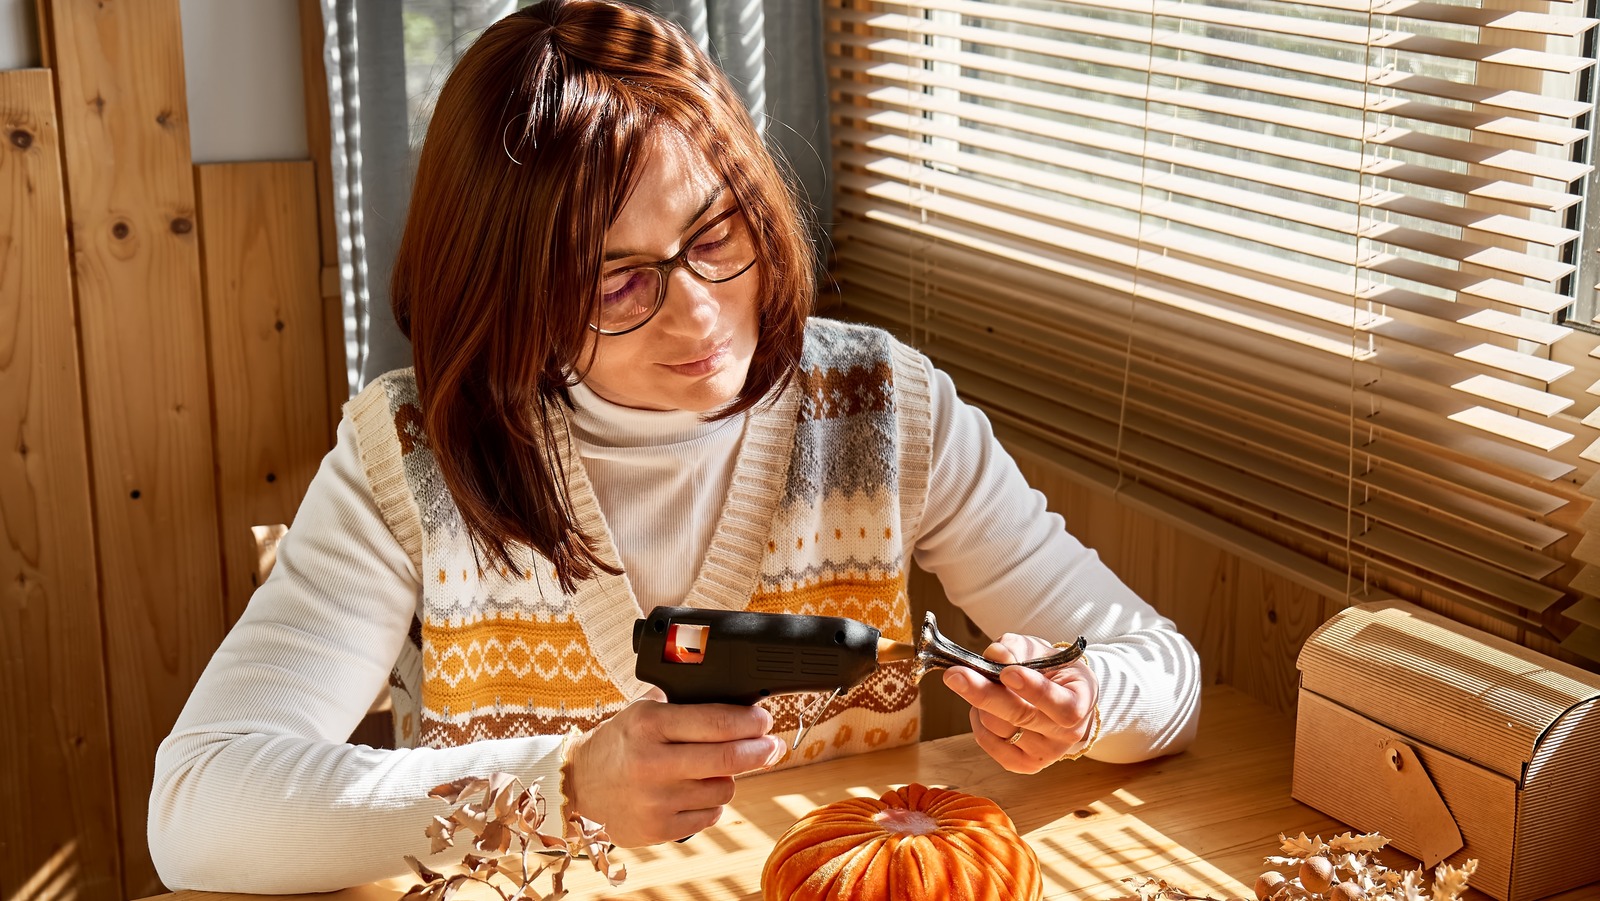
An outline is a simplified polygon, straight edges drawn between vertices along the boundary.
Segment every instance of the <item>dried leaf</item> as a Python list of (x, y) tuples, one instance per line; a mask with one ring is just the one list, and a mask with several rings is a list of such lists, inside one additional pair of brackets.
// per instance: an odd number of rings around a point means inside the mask
[(1404, 873), (1397, 892), (1398, 896), (1405, 901), (1425, 901), (1425, 895), (1422, 889), (1422, 874), (1420, 870), (1414, 870)]
[(1389, 839), (1378, 833), (1356, 835), (1345, 833), (1330, 840), (1327, 845), (1334, 850), (1362, 853), (1373, 853), (1383, 848), (1389, 843)]
[(440, 853), (453, 845), (453, 836), (457, 825), (453, 820), (443, 817), (435, 816), (425, 830), (425, 834), (430, 840), (430, 853), (435, 854)]
[[(525, 789), (512, 774), (495, 773), (487, 777), (468, 777), (435, 787), (429, 795), (457, 806), (445, 816), (435, 816), (425, 830), (435, 853), (451, 847), (457, 829), (465, 828), (474, 835), (472, 845), (480, 854), (467, 853), (453, 875), (446, 876), (423, 867), (413, 856), (406, 860), (425, 882), (412, 888), (405, 897), (411, 901), (447, 901), (469, 882), (482, 882), (506, 901), (551, 901), (565, 896), (564, 875), (574, 855), (587, 854), (596, 870), (605, 874), (614, 887), (626, 878), (625, 866), (612, 864), (609, 855), (614, 846), (601, 825), (576, 817), (565, 824), (562, 838), (541, 831), (547, 808), (537, 781)], [(533, 881), (548, 872), (552, 888), (550, 895), (540, 894)], [(538, 855), (539, 865), (528, 870), (528, 854)], [(509, 895), (496, 881), (510, 882)], [(508, 853), (515, 842), (519, 852)]]
[(489, 821), (487, 814), (482, 808), (475, 804), (469, 802), (464, 804), (450, 815), (459, 826), (467, 828), (474, 836), (480, 835)]
[(1149, 877), (1131, 877), (1122, 879), (1124, 883), (1128, 884), (1139, 901), (1157, 901), (1166, 885), (1163, 881)]
[(1301, 860), (1307, 857), (1323, 853), (1327, 848), (1319, 836), (1309, 839), (1303, 832), (1297, 837), (1292, 839), (1280, 834), (1281, 847), (1284, 854), (1294, 856)]
[(419, 859), (412, 855), (404, 855), (404, 859), (413, 872), (426, 883), (435, 881), (444, 878), (439, 874), (421, 863)]
[(512, 810), (515, 802), (515, 794), (512, 790), (514, 786), (520, 784), (516, 777), (508, 773), (498, 772), (490, 775), (485, 795), (485, 809), (491, 812), (494, 819), (499, 819)]
[(1433, 901), (1454, 901), (1464, 893), (1469, 879), (1475, 871), (1479, 862), (1475, 859), (1467, 859), (1462, 867), (1458, 867), (1442, 864), (1436, 869), (1433, 887)]
[(510, 847), (513, 835), (512, 830), (506, 825), (497, 821), (486, 823), (483, 831), (474, 842), (474, 847), (480, 851), (496, 855), (505, 853)]
[[(1337, 874), (1344, 878), (1353, 878), (1364, 870), (1366, 866), (1365, 856), (1352, 853), (1345, 853), (1331, 858)], [(1331, 841), (1329, 847), (1335, 847)]]
[(487, 782), (480, 777), (465, 777), (449, 783), (442, 784), (435, 787), (428, 793), (429, 797), (437, 798), (449, 804), (456, 804), (461, 796), (475, 792), (486, 786)]
[(1128, 877), (1121, 880), (1130, 887), (1139, 901), (1218, 901), (1218, 899), (1192, 894), (1161, 879), (1152, 877)]

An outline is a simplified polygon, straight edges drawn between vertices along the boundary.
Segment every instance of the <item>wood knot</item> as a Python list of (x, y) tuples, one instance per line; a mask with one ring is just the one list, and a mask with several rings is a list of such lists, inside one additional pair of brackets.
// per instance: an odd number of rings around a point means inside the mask
[(124, 240), (129, 237), (131, 230), (130, 225), (125, 221), (119, 221), (114, 223), (111, 229), (112, 236), (118, 240)]
[(193, 228), (193, 224), (190, 219), (183, 217), (173, 218), (170, 224), (170, 228), (173, 234), (182, 235), (190, 233)]
[(26, 150), (31, 147), (34, 139), (32, 133), (24, 129), (19, 128), (11, 131), (9, 135), (9, 139), (12, 144), (19, 149)]

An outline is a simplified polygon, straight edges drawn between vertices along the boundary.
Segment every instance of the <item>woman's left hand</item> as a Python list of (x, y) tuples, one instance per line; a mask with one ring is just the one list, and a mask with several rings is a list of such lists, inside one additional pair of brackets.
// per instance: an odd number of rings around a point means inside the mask
[[(1079, 750), (1090, 737), (1095, 706), (1098, 700), (1098, 684), (1094, 675), (1081, 658), (1072, 665), (1057, 670), (1050, 676), (1023, 666), (1006, 666), (998, 684), (967, 667), (952, 667), (943, 674), (944, 683), (972, 706), (970, 718), (975, 739), (982, 749), (1009, 771), (1026, 774), (1038, 773), (1067, 754)], [(1040, 658), (1058, 652), (1050, 643), (1036, 637), (1007, 633), (985, 650), (985, 658), (1004, 664)]]

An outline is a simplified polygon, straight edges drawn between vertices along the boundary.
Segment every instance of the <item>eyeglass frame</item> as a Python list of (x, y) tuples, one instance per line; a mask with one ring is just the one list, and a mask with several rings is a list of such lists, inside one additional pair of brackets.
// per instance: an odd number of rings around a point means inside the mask
[[(601, 328), (592, 317), (587, 326), (601, 336), (614, 337), (628, 334), (645, 326), (664, 308), (669, 278), (675, 270), (682, 267), (698, 280), (707, 284), (722, 284), (742, 276), (754, 266), (759, 258), (753, 237), (751, 241), (752, 254), (750, 262), (733, 274), (714, 279), (703, 276), (687, 258), (699, 238), (711, 229), (734, 216), (743, 214), (742, 207), (735, 205), (717, 216), (696, 231), (684, 242), (679, 251), (670, 258), (652, 263), (644, 263), (630, 266), (617, 270), (612, 275), (639, 270), (654, 270), (658, 276), (658, 292), (650, 311), (641, 321), (625, 329), (613, 331)], [(597, 298), (596, 313), (600, 302)], [(746, 222), (745, 227), (748, 232), (749, 226)]]

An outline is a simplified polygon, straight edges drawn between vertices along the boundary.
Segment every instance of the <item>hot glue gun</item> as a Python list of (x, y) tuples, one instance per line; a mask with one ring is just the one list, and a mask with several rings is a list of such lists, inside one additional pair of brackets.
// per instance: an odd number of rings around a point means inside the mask
[[(961, 664), (997, 681), (1003, 667), (949, 640), (939, 632), (933, 612), (927, 612), (917, 645), (884, 639), (878, 629), (850, 618), (661, 606), (635, 622), (633, 638), (637, 679), (661, 688), (669, 702), (751, 704), (767, 697), (800, 692), (826, 692), (837, 698), (870, 676), (883, 661), (915, 660), (914, 680), (931, 670)], [(1043, 671), (1070, 664), (1082, 654), (1087, 642), (1081, 638), (1052, 655), (1020, 664)]]
[(883, 639), (878, 629), (850, 618), (662, 606), (635, 622), (633, 639), (637, 679), (660, 687), (671, 703), (722, 703), (750, 705), (766, 697), (801, 692), (832, 692), (842, 694), (872, 675), (881, 661), (911, 659), (915, 650), (911, 645)]

